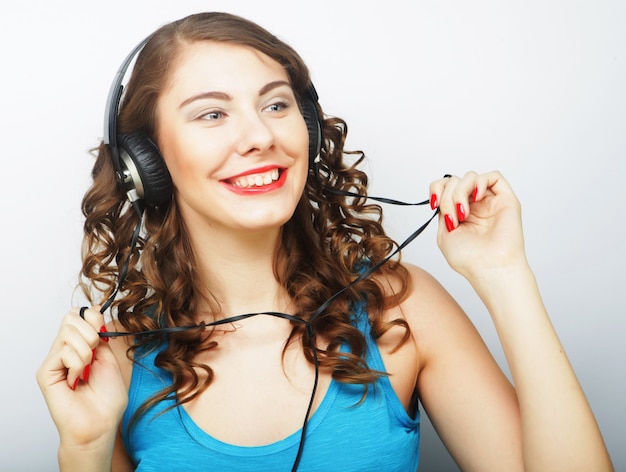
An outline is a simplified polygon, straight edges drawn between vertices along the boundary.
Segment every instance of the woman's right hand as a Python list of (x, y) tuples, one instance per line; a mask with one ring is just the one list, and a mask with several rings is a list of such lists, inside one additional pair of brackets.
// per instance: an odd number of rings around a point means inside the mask
[(84, 311), (84, 320), (80, 317), (78, 308), (74, 308), (65, 316), (48, 355), (37, 372), (37, 380), (59, 433), (62, 447), (69, 449), (112, 447), (119, 423), (127, 404), (127, 391), (116, 359), (105, 338), (101, 339), (98, 334), (103, 328), (103, 318), (96, 306)]

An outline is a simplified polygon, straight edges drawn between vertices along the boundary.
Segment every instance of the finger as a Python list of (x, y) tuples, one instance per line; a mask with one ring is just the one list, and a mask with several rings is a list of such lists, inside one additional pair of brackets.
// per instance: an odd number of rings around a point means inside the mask
[(79, 311), (79, 316), (90, 325), (91, 328), (96, 330), (96, 336), (92, 338), (93, 332), (90, 335), (90, 340), (89, 344), (92, 348), (92, 355), (90, 363), (84, 366), (81, 378), (86, 382), (88, 382), (90, 374), (91, 365), (95, 359), (96, 355), (96, 346), (102, 342), (108, 342), (108, 338), (100, 337), (99, 333), (106, 331), (102, 314), (98, 305), (90, 308), (82, 306)]
[[(89, 308), (87, 307), (81, 307), (79, 311), (79, 317), (82, 313), (81, 319), (82, 318), (93, 327), (96, 331), (100, 332), (105, 331), (104, 326), (104, 319), (100, 310), (100, 306), (94, 306)], [(106, 341), (106, 339), (104, 338), (101, 340)]]
[(461, 179), (453, 179), (450, 185), (445, 186), (441, 199), (440, 208), (446, 228), (449, 232), (453, 230), (470, 216), (472, 209), (472, 204), (482, 199), (490, 194), (493, 194), (491, 190), (492, 186), (503, 180), (501, 174), (496, 171), (484, 174), (478, 174), (473, 171), (469, 171)]
[[(71, 389), (75, 389), (81, 377), (86, 383), (89, 379), (91, 365), (94, 359), (95, 351), (86, 341), (82, 336), (75, 334), (68, 339), (59, 353), (59, 358), (62, 365), (67, 371), (67, 382)], [(74, 329), (74, 327), (68, 327), (68, 331)]]
[[(62, 326), (66, 324), (75, 327), (78, 332), (82, 335), (92, 348), (96, 348), (100, 341), (99, 331), (103, 324), (103, 318), (95, 308), (88, 308), (83, 310), (82, 308), (75, 307), (67, 314)], [(83, 315), (81, 318), (81, 312), (82, 311)]]
[(454, 196), (457, 189), (462, 180), (458, 176), (453, 176), (443, 181), (443, 187), (441, 191), (439, 204), (440, 214), (440, 227), (443, 225), (447, 230), (449, 232), (453, 230), (457, 226), (459, 221), (457, 217)]
[(50, 350), (51, 353), (60, 351), (66, 343), (70, 342), (74, 339), (83, 338), (93, 349), (97, 346), (99, 342), (98, 330), (95, 329), (93, 325), (80, 318), (78, 307), (71, 310), (65, 315), (59, 328), (59, 330)]
[[(86, 307), (82, 306), (78, 311), (79, 317), (88, 323), (98, 333), (99, 339), (98, 341), (108, 342), (108, 338), (104, 337), (101, 337), (99, 333), (105, 332), (107, 331), (104, 323), (104, 319), (100, 311), (100, 306)], [(75, 311), (76, 309), (71, 310)]]
[(440, 198), (444, 188), (445, 188), (447, 181), (453, 176), (447, 174), (441, 179), (439, 179), (431, 183), (429, 188), (430, 200), (430, 205), (433, 210), (439, 207)]
[(471, 205), (474, 201), (478, 192), (478, 182), (481, 180), (479, 174), (473, 171), (469, 171), (457, 183), (451, 193), (451, 202), (445, 201), (451, 205), (450, 212), (455, 216), (455, 221), (459, 224), (466, 220), (469, 216), (471, 211)]
[(478, 201), (489, 195), (496, 195), (504, 193), (513, 193), (511, 187), (503, 176), (499, 171), (493, 171), (491, 172), (480, 175), (477, 183), (478, 191), (476, 201)]
[(103, 325), (103, 317), (99, 310), (99, 306), (88, 307), (84, 306), (79, 308), (73, 308), (71, 312), (77, 312), (80, 318), (84, 320), (97, 330)]
[(75, 380), (69, 382), (68, 377), (69, 370), (66, 364), (75, 366), (76, 370), (80, 364), (80, 358), (76, 354), (71, 352), (71, 347), (63, 346), (57, 350), (52, 349), (44, 360), (37, 372), (37, 381), (42, 391), (45, 391), (49, 387), (61, 382), (67, 382), (71, 389)]
[(102, 326), (101, 314), (95, 309), (79, 308), (73, 308), (66, 316), (61, 326), (57, 340), (57, 348), (60, 352), (61, 363), (67, 370), (67, 381), (71, 388), (76, 388), (79, 378), (88, 383), (91, 370), (91, 365), (95, 359), (96, 348), (100, 342), (99, 331), (97, 327)]

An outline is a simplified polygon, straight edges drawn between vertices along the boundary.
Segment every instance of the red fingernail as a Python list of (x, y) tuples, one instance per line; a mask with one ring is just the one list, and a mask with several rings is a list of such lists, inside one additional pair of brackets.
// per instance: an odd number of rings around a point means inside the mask
[(476, 202), (478, 193), (478, 187), (475, 187), (475, 188), (472, 195), (472, 203), (475, 202)]
[(430, 200), (430, 205), (432, 210), (434, 210), (437, 208), (438, 204), (437, 198), (436, 194), (432, 194)]
[(459, 219), (459, 222), (463, 222), (465, 220), (466, 216), (464, 207), (461, 203), (457, 203), (456, 207), (458, 219)]
[(444, 217), (446, 227), (449, 233), (450, 232), (454, 230), (454, 223), (450, 215), (446, 214)]
[[(107, 330), (105, 325), (104, 325), (100, 328), (99, 332), (102, 333), (106, 332)], [(109, 338), (107, 337), (101, 337), (101, 340), (105, 342), (108, 342), (109, 340)]]
[(83, 371), (82, 377), (83, 377), (84, 382), (88, 382), (90, 374), (90, 367), (92, 367), (88, 364), (89, 365), (86, 365)]
[(77, 388), (79, 380), (79, 378), (76, 378), (72, 387), (72, 390), (75, 390)]

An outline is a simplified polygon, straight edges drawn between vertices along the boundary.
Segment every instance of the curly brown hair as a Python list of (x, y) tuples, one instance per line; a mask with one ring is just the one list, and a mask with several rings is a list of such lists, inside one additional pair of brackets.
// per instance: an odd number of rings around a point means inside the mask
[[(115, 291), (124, 262), (130, 257), (127, 275), (112, 306), (121, 325), (131, 333), (195, 324), (200, 300), (210, 306), (214, 320), (221, 316), (220, 308), (198, 275), (193, 248), (175, 198), (165, 205), (146, 208), (142, 233), (135, 251), (130, 255), (129, 241), (139, 217), (129, 204), (123, 191), (117, 184), (108, 146), (100, 143), (92, 173), (93, 183), (83, 198), (82, 210), (85, 217), (81, 287), (91, 302), (109, 298)], [(286, 289), (297, 308), (296, 315), (306, 321), (328, 299), (355, 279), (363, 263), (378, 264), (398, 246), (384, 233), (381, 206), (366, 203), (367, 175), (357, 168), (364, 158), (362, 151), (344, 151), (348, 125), (340, 118), (326, 116), (322, 121), (323, 141), (318, 171), (310, 170), (305, 190), (292, 217), (282, 228), (281, 241), (274, 258), (274, 276)], [(285, 68), (296, 97), (303, 97), (311, 82), (308, 69), (298, 54), (289, 46), (258, 25), (240, 17), (224, 13), (202, 13), (189, 16), (161, 27), (150, 38), (138, 56), (119, 111), (118, 133), (143, 131), (156, 142), (155, 127), (157, 100), (184, 45), (197, 41), (220, 41), (254, 48), (280, 63)], [(408, 325), (402, 320), (382, 321), (383, 310), (401, 303), (411, 282), (398, 257), (379, 269), (380, 278), (392, 275), (401, 287), (393, 293), (386, 292), (376, 279), (366, 278), (336, 297), (325, 312), (311, 321), (312, 331), (330, 341), (325, 350), (317, 349), (320, 366), (328, 368), (337, 381), (369, 385), (383, 373), (370, 370), (364, 360), (366, 342), (363, 335), (354, 325), (351, 316), (355, 304), (367, 302), (373, 337), (379, 337), (392, 326), (400, 325), (405, 328), (404, 340), (408, 339)], [(199, 352), (216, 347), (208, 329), (169, 334), (165, 343), (160, 336), (138, 336), (127, 354), (132, 360), (137, 350), (161, 345), (155, 364), (172, 373), (173, 383), (146, 403), (141, 412), (169, 396), (176, 396), (178, 405), (192, 400), (210, 385), (213, 375), (211, 367), (194, 361)], [(302, 323), (293, 323), (288, 344), (301, 339), (306, 358), (313, 363), (309, 334)], [(364, 197), (349, 197), (326, 191), (330, 188), (358, 193)], [(349, 346), (349, 352), (338, 352), (342, 345)], [(319, 117), (324, 116), (317, 103)]]

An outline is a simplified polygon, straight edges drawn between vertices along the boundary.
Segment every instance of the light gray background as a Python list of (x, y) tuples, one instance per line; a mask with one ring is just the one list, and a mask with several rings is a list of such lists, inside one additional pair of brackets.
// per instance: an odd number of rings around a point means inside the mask
[[(617, 470), (626, 470), (624, 446), (626, 417), (624, 263), (624, 190), (626, 138), (626, 7), (619, 1), (397, 1), (374, 2), (356, 1), (142, 1), (61, 2), (8, 0), (0, 8), (2, 175), (0, 190), (3, 212), (0, 235), (3, 309), (0, 354), (3, 378), (0, 396), (0, 469), (8, 471), (56, 471), (57, 435), (33, 377), (67, 309), (82, 300), (73, 293), (78, 270), (81, 235), (80, 198), (87, 187), (92, 160), (88, 152), (102, 134), (103, 111), (109, 84), (121, 60), (138, 41), (163, 23), (199, 10), (224, 10), (245, 15), (270, 29), (295, 47), (309, 64), (326, 113), (344, 117), (350, 125), (349, 147), (366, 150), (374, 194), (409, 200), (428, 199), (428, 183), (446, 173), (502, 169), (523, 203), (528, 254), (542, 288), (545, 301), (603, 431)], [(488, 315), (466, 282), (448, 269), (436, 246), (432, 227), (407, 249), (405, 257), (432, 272), (464, 306), (503, 367), (504, 360)], [(422, 447), (422, 471), (456, 470), (425, 420)], [(388, 209), (389, 232), (401, 240), (431, 214), (429, 208)]]

